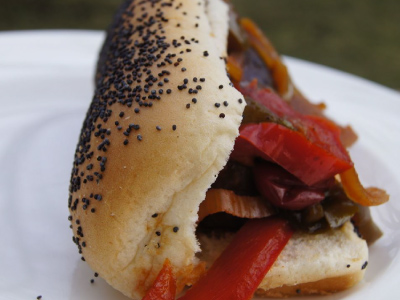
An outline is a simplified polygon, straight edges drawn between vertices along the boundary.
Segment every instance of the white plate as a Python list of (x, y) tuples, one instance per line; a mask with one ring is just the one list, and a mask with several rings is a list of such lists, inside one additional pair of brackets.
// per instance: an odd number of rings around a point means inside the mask
[[(69, 227), (67, 201), (69, 179), (74, 151), (81, 125), (93, 91), (93, 73), (98, 51), (104, 37), (103, 32), (79, 31), (37, 31), (33, 32), (9, 32), (0, 34), (0, 191), (0, 299), (35, 299), (40, 294), (45, 299), (98, 299), (127, 299), (97, 277), (92, 285), (93, 272), (82, 262), (72, 241), (72, 233)], [(351, 123), (360, 136), (359, 141), (350, 151), (365, 185), (376, 185), (384, 188), (393, 196), (389, 204), (374, 209), (374, 218), (386, 234), (370, 249), (371, 255), (365, 280), (354, 289), (322, 299), (399, 299), (400, 270), (400, 165), (399, 160), (400, 140), (400, 94), (383, 86), (331, 69), (296, 59), (285, 58), (296, 83), (311, 99), (325, 101), (329, 108), (327, 112), (342, 124)]]

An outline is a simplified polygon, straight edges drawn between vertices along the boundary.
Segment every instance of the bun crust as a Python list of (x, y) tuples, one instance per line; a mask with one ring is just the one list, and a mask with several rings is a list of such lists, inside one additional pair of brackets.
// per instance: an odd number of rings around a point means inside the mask
[[(84, 122), (76, 152), (71, 179), (69, 205), (74, 234), (74, 240), (88, 264), (109, 283), (126, 295), (135, 299), (141, 298), (160, 270), (165, 258), (169, 257), (181, 285), (192, 281), (191, 269), (199, 270), (195, 253), (200, 250), (195, 236), (195, 226), (199, 204), (205, 197), (205, 193), (227, 161), (237, 136), (244, 105), (242, 95), (230, 85), (221, 51), (215, 40), (222, 37), (212, 35), (212, 30), (204, 1), (179, 1), (183, 3), (153, 0), (149, 1), (129, 1), (114, 22), (103, 50), (104, 65), (99, 71), (96, 92)], [(228, 18), (226, 4), (219, 0), (215, 0), (222, 9), (220, 17)]]

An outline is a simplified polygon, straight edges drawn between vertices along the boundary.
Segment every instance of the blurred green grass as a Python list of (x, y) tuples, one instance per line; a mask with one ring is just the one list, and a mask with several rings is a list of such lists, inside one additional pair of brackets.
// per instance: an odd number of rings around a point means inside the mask
[[(281, 53), (326, 65), (361, 76), (396, 89), (400, 89), (400, 0), (337, 0), (333, 1), (311, 0), (232, 0), (241, 16), (248, 16), (257, 22)], [(0, 30), (53, 29), (106, 29), (116, 8), (121, 1), (117, 0), (28, 0), (10, 1), (2, 0), (0, 7)]]

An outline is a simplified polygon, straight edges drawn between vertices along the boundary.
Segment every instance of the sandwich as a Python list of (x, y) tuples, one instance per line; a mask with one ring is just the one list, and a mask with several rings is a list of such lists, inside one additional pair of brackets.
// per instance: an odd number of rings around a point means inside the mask
[[(72, 168), (68, 202), (73, 239), (83, 260), (113, 287), (132, 299), (165, 299), (183, 294), (182, 299), (249, 299), (254, 294), (267, 297), (333, 293), (353, 286), (362, 279), (368, 263), (368, 242), (373, 242), (381, 234), (372, 221), (367, 207), (387, 202), (388, 194), (377, 188), (363, 188), (346, 148), (357, 139), (350, 127), (340, 127), (323, 114), (324, 104), (311, 104), (294, 85), (282, 60), (269, 41), (250, 19), (240, 19), (229, 4), (221, 0), (128, 0), (122, 4), (114, 18), (101, 51), (97, 68), (95, 93), (82, 126)], [(169, 286), (165, 292), (160, 286)]]

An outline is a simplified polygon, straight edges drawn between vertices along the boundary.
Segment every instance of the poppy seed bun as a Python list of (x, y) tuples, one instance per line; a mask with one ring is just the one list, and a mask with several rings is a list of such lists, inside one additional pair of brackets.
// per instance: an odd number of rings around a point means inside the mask
[[(84, 122), (76, 152), (71, 178), (69, 205), (74, 234), (74, 240), (89, 266), (114, 287), (131, 298), (138, 299), (142, 297), (155, 278), (166, 257), (170, 259), (180, 283), (190, 283), (194, 272), (189, 272), (199, 263), (194, 254), (200, 250), (195, 235), (195, 227), (199, 205), (204, 198), (207, 190), (226, 163), (233, 148), (245, 105), (241, 94), (231, 85), (221, 56), (225, 54), (228, 27), (214, 32), (211, 26), (220, 22), (210, 21), (204, 1), (127, 1), (117, 16), (109, 33), (102, 55), (104, 65), (101, 69), (94, 97)], [(228, 10), (226, 4), (219, 0), (213, 0), (208, 3), (221, 11), (217, 15), (228, 24)]]
[[(101, 52), (96, 77), (96, 91), (84, 121), (76, 150), (71, 179), (68, 203), (75, 244), (90, 267), (115, 288), (133, 299), (141, 299), (158, 274), (166, 258), (170, 260), (177, 278), (178, 292), (186, 285), (192, 285), (229, 243), (230, 238), (211, 238), (198, 231), (197, 239), (195, 234), (199, 207), (211, 185), (228, 160), (238, 134), (245, 103), (242, 96), (231, 84), (226, 72), (224, 58), (227, 52), (228, 28), (228, 5), (221, 0), (143, 0), (139, 1), (129, 0), (122, 5), (111, 26)], [(258, 288), (257, 294), (264, 296), (287, 296), (297, 294), (324, 294), (348, 288), (362, 279), (368, 255), (367, 244), (355, 234), (351, 224), (347, 223), (340, 229), (317, 235), (296, 232)]]

